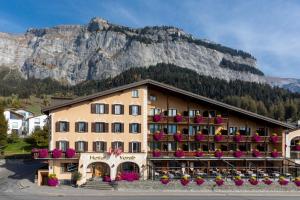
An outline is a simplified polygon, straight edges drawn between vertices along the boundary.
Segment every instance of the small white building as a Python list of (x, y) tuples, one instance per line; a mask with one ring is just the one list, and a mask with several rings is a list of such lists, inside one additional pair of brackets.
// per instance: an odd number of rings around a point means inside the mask
[(47, 115), (41, 115), (39, 116), (31, 117), (27, 119), (25, 125), (26, 123), (26, 127), (25, 129), (26, 135), (31, 135), (34, 131), (35, 130), (38, 128), (43, 129), (43, 128), (47, 122)]
[(20, 114), (15, 112), (16, 111), (9, 110), (5, 110), (4, 113), (5, 118), (8, 124), (8, 129), (7, 134), (9, 135), (14, 132), (19, 133), (17, 134), (22, 135), (23, 125), (23, 119), (24, 119), (23, 115)]

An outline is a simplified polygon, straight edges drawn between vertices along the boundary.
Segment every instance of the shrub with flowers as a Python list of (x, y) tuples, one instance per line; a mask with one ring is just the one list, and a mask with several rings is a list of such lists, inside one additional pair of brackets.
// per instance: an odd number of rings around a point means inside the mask
[(255, 157), (260, 157), (261, 155), (261, 154), (258, 149), (253, 149), (252, 152), (252, 156)]
[(244, 182), (240, 176), (235, 176), (234, 178), (234, 182), (236, 186), (242, 186)]
[(222, 186), (224, 183), (224, 181), (221, 176), (217, 176), (214, 181), (216, 181), (214, 182), (218, 185), (216, 186)]
[(221, 149), (217, 149), (214, 153), (214, 156), (218, 158), (221, 158), (223, 155), (223, 153)]
[(176, 140), (177, 142), (181, 142), (183, 138), (182, 133), (179, 131), (177, 131), (173, 136), (175, 141)]
[(284, 178), (286, 177), (280, 176), (278, 182), (280, 185), (284, 186), (288, 185), (289, 181), (286, 179)]
[(197, 123), (202, 123), (203, 121), (203, 116), (198, 114), (199, 115), (196, 115), (195, 119), (194, 117), (194, 122)]
[(137, 172), (129, 171), (123, 171), (121, 174), (121, 180), (125, 180), (129, 182), (136, 181), (134, 180), (139, 180), (139, 176), (140, 177), (138, 173)]
[(296, 177), (294, 181), (293, 181), (296, 186), (299, 187), (300, 187), (300, 177)]
[(178, 114), (174, 117), (174, 121), (177, 122), (182, 122), (183, 118), (181, 114), (180, 113), (176, 113)]
[(203, 177), (197, 176), (195, 180), (196, 184), (200, 186), (201, 185), (206, 181), (202, 178)]
[(62, 155), (62, 151), (60, 149), (56, 149), (56, 147), (52, 152), (52, 157), (55, 158), (60, 158)]
[(222, 141), (223, 137), (221, 133), (221, 131), (219, 131), (215, 134), (214, 138), (215, 142), (219, 142)]
[(202, 132), (198, 131), (200, 132), (197, 132), (195, 136), (195, 140), (201, 142), (199, 141), (203, 141), (205, 138), (205, 136)]
[(161, 114), (157, 114), (153, 116), (153, 122), (158, 122), (162, 120), (162, 118)]
[(215, 119), (215, 123), (218, 124), (222, 124), (223, 123), (223, 119), (221, 115), (217, 115), (217, 117)]
[(39, 158), (47, 158), (48, 156), (48, 149), (40, 149), (38, 150), (39, 156)]
[(275, 144), (279, 142), (279, 138), (277, 134), (275, 133), (273, 133), (270, 137), (269, 139), (271, 143)]
[(163, 175), (165, 176), (162, 176), (160, 180), (162, 184), (167, 185), (170, 181), (170, 179), (167, 175)]
[(271, 153), (271, 157), (275, 158), (279, 157), (279, 151), (278, 153), (277, 149), (274, 149)]
[(56, 186), (60, 183), (59, 182), (56, 176), (56, 174), (49, 174), (48, 177), (48, 182), (47, 180), (48, 186), (56, 187), (54, 186)]
[(244, 154), (241, 150), (237, 149), (233, 154), (234, 157), (239, 158), (243, 156)]
[(251, 185), (258, 185), (259, 181), (255, 178), (257, 177), (252, 177), (248, 180)]
[(73, 158), (75, 155), (76, 151), (74, 149), (70, 148), (68, 148), (65, 153), (66, 157), (69, 158)]
[(185, 175), (185, 176), (182, 177), (180, 181), (183, 186), (187, 186), (188, 185), (190, 181), (189, 177)]
[(106, 175), (104, 176), (103, 177), (103, 182), (111, 182), (111, 180), (110, 176)]
[(273, 182), (269, 177), (265, 177), (262, 181), (263, 183), (267, 185), (271, 185)]
[(201, 149), (200, 147), (199, 150), (198, 148), (195, 154), (196, 157), (203, 157), (204, 155), (204, 153)]
[(153, 157), (160, 157), (161, 155), (161, 151), (159, 149), (155, 149), (153, 152)]
[(296, 144), (295, 149), (296, 151), (300, 151), (300, 141)]
[(181, 157), (185, 156), (184, 155), (184, 151), (183, 150), (179, 148), (179, 150), (178, 148), (175, 152), (175, 156), (180, 158)]
[(255, 142), (260, 142), (261, 140), (261, 136), (259, 136), (259, 133), (255, 133), (252, 137), (252, 141)]
[(164, 136), (164, 132), (162, 131), (156, 131), (153, 135), (153, 139), (156, 141), (160, 141), (163, 137)]
[(236, 133), (233, 138), (234, 141), (237, 142), (241, 142), (243, 138), (241, 134), (239, 133), (241, 132), (236, 132)]

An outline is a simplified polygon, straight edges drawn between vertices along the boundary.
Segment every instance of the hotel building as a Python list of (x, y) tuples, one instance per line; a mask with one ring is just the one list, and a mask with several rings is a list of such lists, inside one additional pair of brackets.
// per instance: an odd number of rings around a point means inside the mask
[[(254, 169), (256, 173), (265, 173), (282, 172), (289, 161), (285, 158), (285, 140), (287, 131), (294, 128), (294, 126), (201, 96), (164, 84), (151, 80), (145, 80), (137, 82), (51, 106), (41, 111), (49, 116), (50, 133), (49, 154), (45, 159), (48, 163), (48, 169), (39, 171), (38, 181), (40, 185), (48, 174), (55, 173), (59, 180), (66, 183), (70, 181), (72, 172), (78, 170), (82, 175), (82, 179), (77, 183), (82, 184), (91, 178), (109, 175), (113, 181), (119, 172), (126, 171), (137, 171), (142, 179), (154, 179), (165, 173), (175, 176), (183, 174), (210, 176), (219, 173), (248, 173)], [(64, 153), (68, 149), (75, 149), (76, 153), (74, 157), (69, 158), (64, 154), (59, 158), (53, 158), (51, 151), (55, 149), (61, 149)]]

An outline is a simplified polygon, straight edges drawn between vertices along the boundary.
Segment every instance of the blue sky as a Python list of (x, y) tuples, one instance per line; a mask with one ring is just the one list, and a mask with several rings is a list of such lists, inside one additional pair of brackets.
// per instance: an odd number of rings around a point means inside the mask
[(98, 16), (106, 19), (113, 23), (134, 27), (139, 27), (157, 25), (171, 25), (181, 28), (199, 38), (205, 38), (227, 46), (243, 50), (249, 52), (257, 58), (258, 62), (258, 66), (266, 75), (285, 77), (300, 78), (300, 1), (294, 0), (198, 0), (101, 0), (53, 0), (49, 1), (37, 0), (0, 0), (0, 32), (20, 33), (25, 32), (28, 28), (49, 27), (61, 24), (86, 24), (93, 16)]

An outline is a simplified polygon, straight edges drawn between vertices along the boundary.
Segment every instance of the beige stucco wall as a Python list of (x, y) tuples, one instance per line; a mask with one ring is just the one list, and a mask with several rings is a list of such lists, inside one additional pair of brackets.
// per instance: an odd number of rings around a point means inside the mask
[[(286, 157), (289, 158), (290, 158), (291, 154), (291, 142), (294, 138), (299, 137), (300, 137), (300, 129), (297, 129), (297, 130), (290, 132), (287, 134), (286, 135)], [(300, 159), (296, 159), (295, 161), (300, 164)]]

